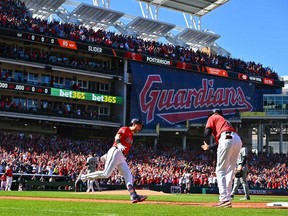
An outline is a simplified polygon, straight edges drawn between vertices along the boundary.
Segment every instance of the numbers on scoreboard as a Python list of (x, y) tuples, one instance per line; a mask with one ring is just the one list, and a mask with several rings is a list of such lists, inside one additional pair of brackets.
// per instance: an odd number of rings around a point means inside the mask
[(8, 87), (8, 83), (6, 83), (0, 82), (0, 88), (7, 89)]
[(0, 82), (0, 89), (5, 89), (17, 91), (29, 92), (43, 94), (50, 94), (50, 90), (49, 88), (45, 88), (36, 86), (33, 86), (21, 84), (17, 84), (6, 82)]
[(23, 85), (16, 85), (15, 88), (15, 90), (24, 91), (25, 90), (25, 86)]

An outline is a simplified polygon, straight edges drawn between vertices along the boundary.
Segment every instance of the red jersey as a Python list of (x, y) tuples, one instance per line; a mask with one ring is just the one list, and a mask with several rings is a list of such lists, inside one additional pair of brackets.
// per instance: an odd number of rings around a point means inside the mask
[[(121, 136), (120, 140), (122, 145), (126, 147), (126, 148), (123, 152), (124, 154), (128, 154), (132, 145), (133, 141), (133, 134), (130, 128), (126, 126), (127, 127), (122, 127), (118, 130), (117, 134), (120, 134)], [(117, 147), (117, 144), (114, 140), (113, 146)]]
[(218, 141), (222, 132), (227, 131), (229, 131), (236, 132), (236, 131), (228, 120), (226, 120), (223, 116), (214, 114), (215, 115), (210, 116), (207, 121), (205, 129), (207, 128), (211, 128), (212, 132), (212, 134), (214, 137), (216, 142), (218, 143)]
[(8, 168), (5, 172), (6, 176), (11, 177), (13, 176), (13, 173), (11, 168)]
[(3, 175), (2, 174), (0, 178), (2, 181), (6, 181), (7, 178), (5, 174), (4, 174)]

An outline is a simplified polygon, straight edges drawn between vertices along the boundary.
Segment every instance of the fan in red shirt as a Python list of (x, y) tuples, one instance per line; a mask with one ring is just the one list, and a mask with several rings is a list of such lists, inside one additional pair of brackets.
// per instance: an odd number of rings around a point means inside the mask
[(1, 175), (0, 179), (1, 181), (1, 185), (0, 190), (5, 190), (6, 189), (6, 185), (7, 177), (5, 173)]
[(11, 165), (9, 165), (6, 167), (5, 174), (7, 177), (6, 183), (6, 187), (5, 189), (6, 191), (10, 191), (11, 189), (12, 183), (13, 173)]

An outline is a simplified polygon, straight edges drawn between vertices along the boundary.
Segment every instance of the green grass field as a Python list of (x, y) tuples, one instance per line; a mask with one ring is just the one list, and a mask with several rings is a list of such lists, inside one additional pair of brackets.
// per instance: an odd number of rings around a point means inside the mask
[[(147, 202), (132, 204), (129, 202), (116, 203), (116, 200), (129, 201), (129, 195), (107, 195), (99, 193), (91, 194), (84, 193), (62, 192), (23, 191), (0, 191), (0, 215), (10, 216), (14, 215), (29, 216), (39, 216), (78, 215), (89, 216), (87, 215), (112, 216), (163, 216), (173, 215), (182, 216), (195, 215), (199, 216), (206, 215), (218, 215), (223, 216), (227, 215), (242, 216), (274, 215), (281, 216), (288, 215), (288, 208), (283, 209), (267, 208), (249, 208), (241, 207), (225, 209), (223, 208), (216, 208), (198, 205), (189, 205), (189, 202), (201, 202), (213, 203), (218, 201), (218, 195), (201, 194), (179, 195), (152, 195), (148, 197)], [(239, 201), (240, 196), (237, 195), (233, 203), (249, 203), (270, 202), (288, 202), (287, 196), (260, 196), (253, 195), (251, 201)], [(95, 202), (95, 200), (115, 200), (115, 202)], [(9, 197), (18, 197), (18, 199), (9, 199)], [(58, 198), (58, 200), (48, 199), (43, 198)], [(19, 197), (27, 197), (25, 201)], [(75, 199), (83, 199), (83, 201), (75, 201)], [(32, 196), (36, 200), (30, 200)], [(35, 198), (41, 198), (44, 200), (38, 200)], [(60, 201), (60, 197), (66, 199)], [(168, 202), (171, 204), (166, 204), (162, 202)], [(176, 203), (181, 201), (181, 205)]]

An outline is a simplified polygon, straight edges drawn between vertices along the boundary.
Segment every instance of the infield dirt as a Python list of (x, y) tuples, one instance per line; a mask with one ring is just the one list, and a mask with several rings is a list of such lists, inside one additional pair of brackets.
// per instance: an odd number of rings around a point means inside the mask
[[(81, 202), (96, 202), (101, 203), (99, 202), (106, 203), (131, 203), (129, 199), (128, 198), (129, 198), (127, 190), (115, 190), (111, 191), (105, 191), (89, 193), (83, 192), (77, 192), (80, 194), (100, 194), (98, 193), (105, 194), (125, 195), (127, 194), (127, 200), (116, 200), (84, 199), (78, 199), (72, 198), (74, 199), (66, 198), (52, 198), (32, 197), (24, 197), (4, 196), (0, 196), (0, 199), (4, 199), (25, 200), (53, 200), (58, 201)], [(175, 202), (153, 201), (149, 201), (149, 196), (150, 195), (166, 195), (168, 196), (173, 194), (169, 194), (161, 192), (149, 190), (136, 190), (142, 195), (147, 195), (148, 197), (146, 201), (139, 203), (137, 203), (137, 205), (150, 204), (173, 205), (190, 206), (201, 206), (210, 207), (216, 203), (202, 202)], [(280, 208), (287, 209), (287, 207), (278, 206), (268, 207), (266, 202), (252, 202), (247, 201), (243, 202), (238, 202), (236, 203), (232, 202), (233, 209), (234, 208), (267, 208), (272, 209), (270, 208), (275, 208), (279, 209)]]

